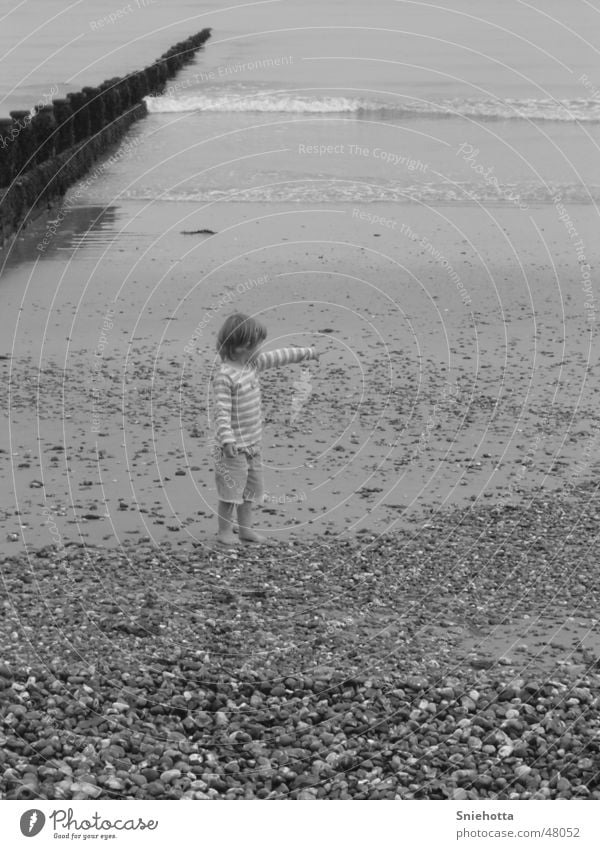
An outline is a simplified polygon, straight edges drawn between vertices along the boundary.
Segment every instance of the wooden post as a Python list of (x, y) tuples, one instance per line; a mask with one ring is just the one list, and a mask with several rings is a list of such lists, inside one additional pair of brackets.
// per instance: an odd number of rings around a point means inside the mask
[(106, 125), (112, 124), (120, 113), (120, 99), (116, 88), (112, 79), (104, 81), (100, 86), (101, 96), (104, 102), (105, 114), (105, 121)]
[(18, 174), (34, 165), (31, 160), (35, 150), (33, 143), (33, 134), (31, 128), (31, 114), (29, 110), (12, 110), (10, 115), (14, 122), (14, 126), (17, 133), (14, 140), (15, 150), (16, 169)]
[(31, 124), (34, 137), (35, 153), (35, 163), (39, 164), (54, 156), (55, 152), (55, 133), (57, 124), (54, 113), (54, 108), (52, 104), (46, 104), (37, 108)]
[(74, 126), (73, 111), (70, 102), (65, 98), (59, 98), (53, 100), (55, 118), (57, 125), (55, 144), (56, 153), (59, 153), (73, 146), (74, 142)]
[(8, 186), (11, 182), (16, 172), (15, 167), (15, 140), (13, 137), (15, 129), (14, 123), (12, 118), (0, 118), (0, 186)]
[(74, 141), (76, 144), (85, 140), (90, 136), (90, 118), (87, 105), (87, 97), (82, 91), (80, 92), (74, 92), (67, 95), (73, 113)]
[(95, 135), (102, 130), (105, 125), (105, 113), (104, 104), (99, 87), (84, 87), (82, 90), (87, 97), (88, 101), (88, 106), (90, 117), (90, 130), (92, 135)]
[(119, 92), (121, 104), (121, 114), (128, 112), (132, 105), (131, 93), (128, 78), (121, 78), (117, 86)]

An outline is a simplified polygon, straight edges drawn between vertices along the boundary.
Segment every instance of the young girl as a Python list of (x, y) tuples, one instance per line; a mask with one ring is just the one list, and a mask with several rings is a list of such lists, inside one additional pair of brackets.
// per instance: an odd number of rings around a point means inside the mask
[(294, 347), (259, 353), (259, 349), (267, 335), (265, 327), (256, 320), (241, 313), (235, 313), (227, 318), (217, 335), (217, 350), (222, 361), (212, 376), (214, 412), (213, 456), (215, 461), (215, 476), (219, 501), (217, 543), (229, 546), (237, 542), (233, 532), (233, 512), (236, 505), (240, 540), (249, 543), (263, 543), (269, 540), (252, 529), (252, 508), (254, 502), (263, 502), (263, 475), (261, 457), (262, 420), (261, 409), (261, 395), (258, 373), (268, 368), (319, 358), (313, 347)]

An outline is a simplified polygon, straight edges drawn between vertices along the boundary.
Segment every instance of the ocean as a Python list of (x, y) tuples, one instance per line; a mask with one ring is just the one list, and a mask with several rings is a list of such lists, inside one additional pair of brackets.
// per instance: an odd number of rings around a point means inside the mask
[(600, 76), (597, 65), (600, 4), (551, 0), (534, 3), (461, 0), (445, 3), (339, 0), (296, 2), (277, 0), (239, 5), (220, 2), (137, 0), (124, 5), (110, 0), (28, 0), (18, 3), (0, 2), (2, 70), (0, 96), (3, 112), (31, 105), (50, 91), (62, 93), (145, 65), (179, 39), (208, 25), (214, 32), (204, 51), (170, 83), (164, 95), (148, 98), (149, 118), (130, 132), (131, 147), (87, 190), (76, 193), (81, 205), (134, 201), (325, 203), (391, 203), (513, 205), (521, 209), (561, 201), (593, 205), (600, 197)]

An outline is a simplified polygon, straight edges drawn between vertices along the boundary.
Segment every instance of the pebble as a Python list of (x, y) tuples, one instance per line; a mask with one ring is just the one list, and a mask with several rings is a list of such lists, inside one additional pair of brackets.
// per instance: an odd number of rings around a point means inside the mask
[(96, 785), (85, 781), (75, 781), (70, 786), (70, 792), (83, 794), (83, 798), (99, 798), (102, 794), (102, 789)]
[[(85, 580), (77, 585), (77, 604), (68, 598), (53, 561), (36, 558), (36, 590), (19, 576), (30, 571), (26, 558), (15, 555), (3, 561), (3, 579), (46, 664), (24, 659), (28, 644), (14, 622), (0, 622), (3, 657), (0, 667), (0, 797), (23, 798), (35, 788), (48, 798), (358, 799), (381, 798), (511, 799), (597, 798), (591, 780), (594, 771), (595, 711), (600, 684), (596, 667), (561, 668), (550, 675), (522, 664), (520, 673), (487, 657), (452, 656), (454, 636), (447, 625), (442, 641), (427, 628), (438, 614), (459, 626), (472, 615), (481, 629), (503, 605), (506, 610), (531, 577), (530, 566), (516, 556), (509, 587), (474, 561), (461, 565), (462, 536), (445, 563), (443, 555), (430, 563), (431, 530), (420, 542), (419, 580), (397, 581), (397, 563), (410, 563), (415, 554), (407, 540), (400, 560), (395, 540), (371, 538), (368, 563), (361, 543), (349, 550), (330, 537), (326, 557), (290, 546), (303, 568), (293, 568), (284, 548), (275, 556), (241, 551), (237, 562), (222, 563), (196, 549), (192, 565), (184, 547), (129, 546), (128, 552), (87, 550), (89, 568), (79, 547), (70, 554), (69, 565), (84, 564)], [(164, 631), (151, 634), (121, 627), (152, 606)], [(489, 600), (490, 611), (459, 608), (470, 597), (464, 580), (473, 581)], [(478, 550), (492, 557), (491, 527), (474, 513)], [(537, 534), (554, 532), (551, 500), (538, 525), (532, 520)], [(72, 643), (72, 655), (46, 615), (49, 604)], [(146, 568), (143, 586), (126, 559), (135, 555)], [(415, 603), (430, 586), (438, 591), (427, 610)], [(107, 638), (112, 646), (110, 658), (102, 648)], [(224, 584), (232, 599), (220, 601)], [(363, 649), (369, 644), (368, 669)], [(405, 595), (411, 606), (397, 604)]]
[(514, 770), (515, 774), (519, 778), (528, 777), (532, 772), (532, 768), (530, 766), (522, 764), (524, 765), (517, 765)]

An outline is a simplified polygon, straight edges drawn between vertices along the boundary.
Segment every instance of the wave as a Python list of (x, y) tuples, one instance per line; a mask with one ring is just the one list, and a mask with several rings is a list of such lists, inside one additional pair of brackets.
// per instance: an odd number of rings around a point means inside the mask
[(304, 180), (240, 189), (202, 189), (183, 191), (131, 189), (121, 194), (121, 198), (148, 202), (152, 200), (178, 202), (211, 203), (220, 202), (259, 203), (397, 203), (454, 204), (526, 207), (554, 203), (559, 194), (561, 201), (576, 204), (600, 203), (600, 186), (584, 186), (577, 184), (551, 184), (547, 186), (535, 183), (507, 184), (496, 187), (480, 183), (467, 183), (453, 184), (441, 182), (426, 182), (405, 186), (396, 184), (382, 185), (350, 180)]
[(459, 98), (437, 102), (415, 101), (396, 103), (339, 96), (325, 96), (299, 95), (278, 91), (252, 91), (247, 93), (212, 93), (176, 97), (167, 95), (145, 98), (148, 110), (155, 113), (192, 112), (200, 111), (226, 113), (246, 112), (312, 114), (351, 114), (359, 117), (374, 113), (384, 117), (462, 117), (489, 120), (522, 120), (600, 123), (600, 99), (568, 99), (564, 100), (542, 99), (469, 99)]
[(302, 97), (271, 93), (255, 93), (251, 95), (226, 95), (214, 96), (202, 95), (182, 97), (146, 97), (149, 112), (185, 112), (198, 111), (221, 112), (261, 112), (302, 113), (356, 113), (363, 109), (363, 101), (342, 97), (326, 97), (322, 98)]

